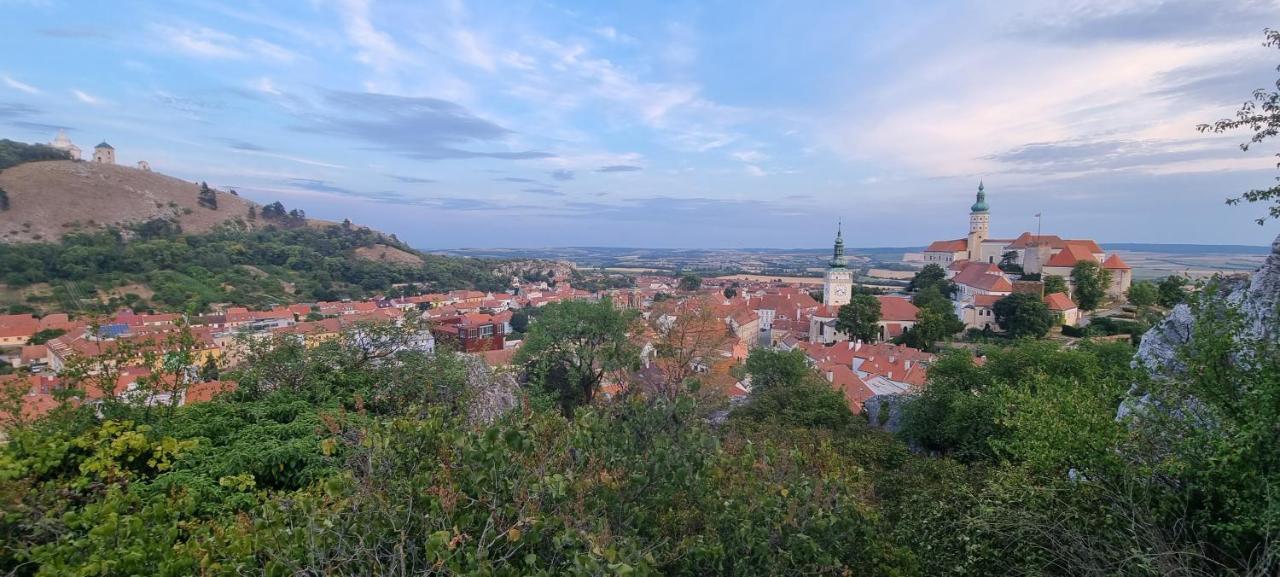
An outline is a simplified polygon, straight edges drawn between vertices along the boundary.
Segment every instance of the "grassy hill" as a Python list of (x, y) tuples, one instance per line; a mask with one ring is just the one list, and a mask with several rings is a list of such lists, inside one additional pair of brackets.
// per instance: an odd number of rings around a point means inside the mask
[(6, 191), (9, 201), (9, 210), (0, 211), (0, 242), (28, 242), (58, 239), (68, 232), (130, 226), (160, 218), (177, 223), (183, 231), (194, 233), (207, 232), (221, 224), (241, 220), (251, 227), (256, 225), (248, 220), (249, 209), (254, 203), (234, 195), (215, 191), (217, 209), (198, 204), (200, 185), (161, 174), (128, 167), (67, 160), (22, 163), (0, 171), (0, 188)]
[(223, 302), (259, 307), (288, 302), (360, 298), (379, 293), (394, 293), (409, 283), (408, 290), (499, 289), (503, 281), (491, 261), (420, 254), (391, 236), (365, 227), (307, 219), (300, 211), (288, 211), (278, 203), (260, 205), (231, 193), (202, 189), (202, 185), (141, 169), (56, 158), (66, 155), (50, 147), (0, 140), (0, 213), (0, 310), (47, 312), (109, 311), (121, 306), (200, 312)]

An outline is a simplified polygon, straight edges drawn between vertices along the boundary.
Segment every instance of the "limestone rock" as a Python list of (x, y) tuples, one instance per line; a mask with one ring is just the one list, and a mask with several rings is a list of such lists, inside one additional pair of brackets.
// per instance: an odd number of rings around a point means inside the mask
[(490, 424), (506, 413), (518, 407), (520, 402), (520, 385), (513, 374), (505, 372), (496, 372), (485, 364), (480, 357), (472, 355), (463, 355), (467, 368), (468, 420), (474, 424)]

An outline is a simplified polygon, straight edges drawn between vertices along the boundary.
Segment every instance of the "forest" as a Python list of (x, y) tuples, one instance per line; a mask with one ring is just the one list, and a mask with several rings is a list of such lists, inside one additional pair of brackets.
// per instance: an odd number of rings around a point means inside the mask
[[(57, 243), (11, 244), (0, 252), (0, 282), (12, 289), (46, 282), (52, 289), (51, 296), (7, 305), (16, 313), (28, 308), (69, 311), (114, 310), (124, 305), (141, 311), (153, 308), (197, 313), (208, 310), (211, 303), (228, 303), (259, 308), (281, 303), (362, 298), (392, 290), (392, 284), (413, 283), (418, 289), (443, 291), (466, 288), (500, 290), (506, 280), (493, 275), (490, 261), (421, 254), (422, 267), (353, 257), (354, 249), (382, 244), (412, 252), (412, 248), (370, 229), (345, 225), (314, 227), (267, 227), (253, 230), (229, 225), (205, 234), (184, 234), (172, 222), (157, 220), (122, 229), (67, 234)], [(155, 294), (149, 297), (128, 293), (113, 300), (94, 298), (101, 291), (130, 285), (143, 285)]]

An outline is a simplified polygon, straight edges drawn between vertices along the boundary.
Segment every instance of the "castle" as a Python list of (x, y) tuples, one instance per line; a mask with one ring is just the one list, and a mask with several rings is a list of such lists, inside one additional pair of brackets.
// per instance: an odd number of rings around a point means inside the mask
[(1011, 276), (1000, 269), (1000, 265), (1012, 264), (1020, 266), (1024, 274), (1062, 277), (1069, 282), (1072, 269), (1081, 261), (1093, 261), (1111, 273), (1111, 283), (1107, 293), (1114, 299), (1123, 299), (1132, 282), (1132, 270), (1117, 254), (1107, 255), (1095, 241), (1084, 239), (1064, 239), (1058, 236), (1024, 232), (1016, 238), (989, 238), (990, 216), (984, 185), (980, 182), (974, 204), (970, 208), (968, 236), (962, 239), (934, 241), (924, 250), (924, 262), (942, 265), (960, 289), (957, 298), (1006, 293), (1012, 292)]

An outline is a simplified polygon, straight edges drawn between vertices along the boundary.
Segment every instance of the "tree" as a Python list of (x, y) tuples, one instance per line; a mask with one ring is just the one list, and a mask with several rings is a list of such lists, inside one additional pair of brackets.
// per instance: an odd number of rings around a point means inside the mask
[(696, 275), (690, 273), (682, 276), (679, 280), (678, 287), (680, 290), (692, 292), (698, 290), (701, 286), (701, 278)]
[(253, 221), (257, 221), (257, 207), (251, 204), (248, 208), (248, 220)]
[(938, 287), (941, 294), (947, 298), (951, 298), (954, 294), (955, 290), (955, 285), (946, 278), (946, 272), (944, 268), (934, 262), (926, 265), (915, 274), (907, 287), (907, 292), (919, 292), (934, 286)]
[(737, 296), (738, 292), (735, 287), (726, 287), (722, 292), (722, 293), (726, 299), (732, 299)]
[(937, 284), (916, 294), (913, 298), (913, 302), (919, 310), (916, 323), (899, 337), (898, 343), (920, 349), (929, 349), (938, 341), (948, 338), (964, 329), (965, 325), (956, 315), (952, 302), (941, 294)]
[(753, 350), (747, 360), (745, 369), (750, 378), (751, 392), (747, 403), (732, 411), (733, 419), (760, 422), (772, 422), (792, 427), (809, 427), (840, 428), (852, 423), (852, 414), (844, 397), (810, 367), (804, 353), (798, 349), (785, 352), (759, 348)]
[(198, 205), (215, 211), (218, 208), (216, 195), (215, 191), (208, 186), (207, 183), (202, 181), (200, 184), (197, 201)]
[(29, 339), (28, 344), (33, 345), (40, 345), (45, 344), (49, 341), (66, 334), (67, 330), (58, 328), (50, 328), (41, 330), (36, 333)]
[(530, 314), (526, 309), (521, 309), (514, 312), (509, 323), (513, 331), (524, 334), (523, 333), (527, 332), (530, 320)]
[(1065, 280), (1062, 276), (1054, 275), (1047, 275), (1043, 277), (1044, 289), (1044, 294), (1064, 293), (1068, 293), (1069, 289)]
[(998, 265), (1000, 269), (1004, 272), (1012, 274), (1023, 274), (1023, 266), (1018, 262), (1020, 254), (1016, 251), (1007, 251), (1002, 254), (1001, 260)]
[(0, 187), (0, 211), (8, 211), (10, 208), (10, 200), (7, 191)]
[(1162, 307), (1171, 308), (1187, 300), (1187, 290), (1184, 288), (1187, 283), (1186, 279), (1182, 277), (1174, 275), (1170, 275), (1159, 282), (1157, 286), (1158, 295), (1157, 301)]
[(728, 344), (732, 338), (725, 323), (718, 315), (712, 297), (696, 296), (686, 299), (662, 314), (653, 314), (650, 318), (650, 328), (658, 336), (654, 341), (654, 363), (662, 372), (665, 378), (658, 385), (658, 393), (673, 400), (682, 390), (683, 384), (701, 368), (709, 368), (710, 361), (717, 350)]
[(1159, 291), (1155, 284), (1145, 281), (1133, 282), (1127, 293), (1129, 303), (1138, 307), (1148, 307), (1154, 305), (1158, 301), (1159, 295)]
[[(1222, 119), (1210, 124), (1202, 124), (1196, 127), (1201, 132), (1220, 133), (1244, 129), (1254, 132), (1249, 141), (1240, 145), (1241, 150), (1248, 151), (1251, 145), (1261, 143), (1280, 134), (1280, 79), (1275, 81), (1276, 90), (1256, 89), (1252, 95), (1252, 101), (1246, 101), (1236, 113), (1235, 118)], [(1227, 198), (1226, 203), (1230, 205), (1237, 205), (1242, 201), (1253, 202), (1270, 202), (1269, 217), (1273, 219), (1280, 218), (1280, 184), (1269, 188), (1251, 190), (1238, 197)], [(1264, 47), (1280, 48), (1280, 31), (1268, 28), (1264, 32)], [(1254, 219), (1260, 225), (1264, 224), (1268, 217)]]
[(566, 301), (547, 305), (540, 311), (536, 322), (530, 324), (528, 334), (516, 358), (516, 363), (525, 367), (530, 382), (554, 399), (565, 416), (571, 415), (576, 407), (590, 404), (606, 374), (612, 371), (631, 368), (638, 363), (638, 348), (627, 339), (636, 319), (634, 311), (616, 309), (608, 298), (598, 302)]
[(1111, 273), (1094, 261), (1079, 261), (1072, 269), (1071, 276), (1074, 292), (1073, 297), (1078, 306), (1083, 310), (1091, 311), (1096, 309), (1107, 296), (1107, 290), (1111, 281)]
[(880, 301), (873, 295), (858, 291), (851, 297), (851, 302), (840, 307), (836, 321), (836, 330), (845, 333), (851, 340), (855, 339), (867, 342), (874, 342), (880, 333), (878, 324), (881, 318)]
[(1044, 336), (1054, 324), (1054, 317), (1044, 302), (1036, 295), (1024, 293), (1014, 293), (999, 300), (992, 306), (996, 321), (1006, 333), (1015, 338), (1028, 337), (1039, 338)]

